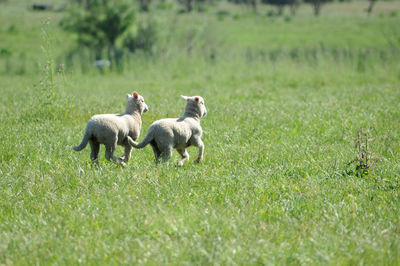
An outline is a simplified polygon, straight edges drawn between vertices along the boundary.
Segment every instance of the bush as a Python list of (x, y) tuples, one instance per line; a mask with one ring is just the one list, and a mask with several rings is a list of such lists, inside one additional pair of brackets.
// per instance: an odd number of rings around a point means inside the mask
[[(108, 1), (104, 0), (89, 0), (85, 1), (76, 1), (69, 10), (69, 14), (61, 22), (61, 26), (66, 30), (76, 33), (78, 37), (77, 41), (80, 47), (70, 53), (70, 57), (69, 61), (72, 62), (72, 58), (80, 54), (86, 47), (90, 54), (85, 56), (86, 59), (81, 59), (81, 64), (88, 66), (95, 64), (103, 73), (104, 67), (109, 65), (111, 70), (115, 68), (121, 72), (123, 68), (123, 59), (127, 50), (133, 53), (138, 50), (143, 50), (150, 53), (156, 41), (156, 24), (152, 21), (134, 23), (135, 13), (131, 5), (132, 3), (125, 0)], [(99, 68), (99, 63), (108, 62), (105, 66), (103, 63)], [(85, 60), (90, 62), (82, 62)]]
[(138, 27), (137, 28), (137, 32), (128, 34), (124, 41), (124, 47), (128, 48), (130, 52), (134, 52), (137, 50), (142, 50), (146, 52), (151, 52), (157, 38), (156, 24), (152, 21), (149, 21), (145, 23), (143, 22), (139, 23)]
[(133, 25), (134, 19), (134, 11), (126, 0), (105, 1), (95, 0), (86, 0), (85, 5), (81, 4), (74, 4), (69, 10), (68, 16), (61, 21), (61, 25), (65, 30), (73, 32), (78, 35), (78, 44), (89, 48), (95, 53), (96, 59), (101, 59), (101, 56), (105, 50), (109, 60), (118, 64), (117, 56), (119, 50), (116, 46), (117, 42), (129, 28)]
[(219, 21), (221, 21), (226, 17), (230, 15), (231, 14), (227, 11), (225, 10), (221, 10), (216, 13), (216, 14)]

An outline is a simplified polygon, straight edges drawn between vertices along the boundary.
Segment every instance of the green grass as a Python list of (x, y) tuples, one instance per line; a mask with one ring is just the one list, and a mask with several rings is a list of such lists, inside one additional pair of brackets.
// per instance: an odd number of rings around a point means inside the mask
[[(330, 5), (323, 8), (321, 17), (315, 19), (306, 5), (289, 23), (280, 18), (273, 21), (264, 15), (254, 16), (239, 8), (225, 4), (213, 7), (206, 13), (175, 16), (174, 11), (156, 11), (161, 32), (158, 49), (153, 56), (132, 55), (122, 73), (98, 74), (95, 69), (81, 74), (78, 60), (64, 72), (55, 71), (53, 82), (44, 66), (53, 58), (56, 69), (73, 42), (73, 37), (61, 31), (56, 24), (64, 13), (30, 13), (22, 0), (14, 4), (10, 1), (0, 10), (2, 23), (0, 49), (5, 48), (17, 55), (24, 52), (34, 62), (26, 64), (24, 73), (16, 73), (20, 60), (15, 58), (9, 73), (2, 59), (0, 113), (0, 264), (177, 264), (341, 264), (398, 265), (400, 258), (399, 180), (400, 124), (400, 52), (388, 42), (397, 38), (396, 27), (400, 21), (400, 17), (378, 16), (389, 5), (399, 10), (398, 2), (383, 3), (370, 18), (363, 14), (364, 2)], [(100, 169), (93, 167), (89, 159), (89, 148), (77, 153), (70, 148), (80, 142), (88, 119), (96, 113), (118, 113), (125, 109), (125, 94), (135, 90), (143, 95), (150, 109), (143, 117), (142, 139), (151, 123), (157, 119), (182, 115), (185, 104), (180, 95), (202, 95), (209, 113), (202, 121), (205, 161), (199, 165), (194, 163), (198, 149), (189, 148), (190, 160), (183, 168), (175, 167), (179, 157), (176, 152), (168, 165), (155, 165), (151, 147), (134, 151), (127, 168), (119, 168), (104, 159), (104, 146), (100, 155)], [(375, 128), (371, 152), (382, 160), (375, 163), (367, 177), (346, 176), (347, 163), (355, 157), (354, 139), (360, 128)], [(242, 14), (238, 21), (230, 17), (219, 21), (215, 13), (221, 9)], [(26, 15), (31, 24), (20, 21), (17, 15), (4, 18), (7, 11)], [(195, 31), (191, 52), (187, 51), (186, 36)], [(49, 26), (43, 26), (41, 20), (48, 16), (55, 16)], [(15, 35), (6, 31), (11, 23), (19, 30)], [(41, 27), (51, 36), (47, 43), (41, 36)], [(175, 23), (177, 27), (172, 33), (167, 26)], [(389, 37), (382, 34), (382, 28), (392, 33)], [(358, 10), (352, 18), (347, 9)]]

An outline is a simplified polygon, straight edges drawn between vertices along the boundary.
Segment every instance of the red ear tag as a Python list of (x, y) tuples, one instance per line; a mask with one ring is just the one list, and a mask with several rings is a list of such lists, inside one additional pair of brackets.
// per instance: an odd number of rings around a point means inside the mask
[(133, 94), (134, 98), (136, 98), (137, 99), (139, 95), (137, 94), (139, 93), (135, 92)]
[(197, 97), (195, 97), (195, 101), (198, 102), (199, 102), (199, 98)]

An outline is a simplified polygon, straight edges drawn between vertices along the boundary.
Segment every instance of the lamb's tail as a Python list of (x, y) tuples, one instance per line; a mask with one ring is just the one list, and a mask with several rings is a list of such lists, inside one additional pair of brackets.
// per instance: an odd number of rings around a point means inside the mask
[(91, 133), (90, 133), (88, 129), (86, 129), (85, 133), (81, 142), (79, 145), (71, 147), (76, 151), (80, 151), (84, 149), (87, 145), (88, 142), (90, 138)]
[(154, 138), (152, 131), (149, 131), (148, 133), (142, 142), (139, 143), (135, 141), (131, 138), (129, 136), (128, 140), (129, 144), (133, 146), (135, 148), (139, 149), (143, 148), (153, 140)]

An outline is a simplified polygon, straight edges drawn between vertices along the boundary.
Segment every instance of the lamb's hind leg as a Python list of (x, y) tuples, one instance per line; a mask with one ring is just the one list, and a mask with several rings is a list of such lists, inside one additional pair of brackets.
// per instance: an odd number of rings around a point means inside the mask
[(178, 162), (178, 166), (183, 166), (184, 163), (188, 160), (189, 160), (189, 155), (186, 149), (182, 148), (184, 149), (177, 149), (178, 153), (181, 155), (182, 159)]
[(150, 144), (152, 147), (154, 154), (156, 163), (159, 163), (161, 154), (161, 152), (158, 147), (156, 143), (153, 141), (154, 142), (150, 142)]
[(119, 161), (117, 157), (114, 154), (117, 144), (117, 139), (114, 139), (116, 140), (112, 143), (105, 144), (106, 147), (105, 156), (107, 160), (112, 160), (113, 162), (120, 163), (124, 166), (124, 163)]
[(170, 146), (166, 146), (168, 147), (163, 148), (160, 155), (161, 155), (161, 156), (163, 163), (169, 162), (168, 161), (171, 157), (172, 156), (173, 148)]
[(117, 158), (114, 154), (115, 148), (113, 145), (106, 145), (106, 147), (105, 156), (107, 160), (111, 160), (115, 162), (117, 162), (118, 159)]
[(94, 140), (89, 140), (90, 145), (91, 149), (90, 157), (93, 163), (97, 165), (98, 165), (98, 156), (100, 148), (100, 143)]

